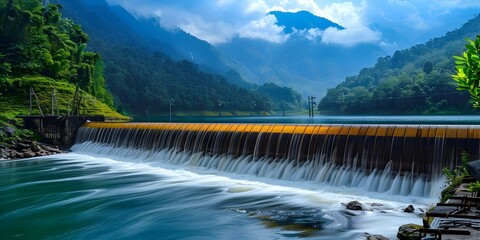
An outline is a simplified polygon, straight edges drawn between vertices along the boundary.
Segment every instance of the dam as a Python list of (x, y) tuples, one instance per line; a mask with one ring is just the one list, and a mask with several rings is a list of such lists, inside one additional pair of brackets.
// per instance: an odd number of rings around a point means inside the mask
[(394, 195), (430, 197), (439, 189), (432, 188), (432, 183), (441, 180), (443, 168), (454, 168), (460, 164), (460, 154), (465, 151), (470, 154), (470, 159), (478, 159), (480, 152), (480, 127), (473, 125), (400, 125), (378, 124), (302, 124), (298, 125), (284, 124), (162, 123), (107, 123), (91, 122), (84, 125), (78, 130), (74, 150), (82, 150), (99, 154), (121, 156), (144, 161), (165, 161), (170, 164), (202, 167), (220, 171), (293, 181), (305, 181), (329, 185), (361, 188), (373, 192), (383, 192)]

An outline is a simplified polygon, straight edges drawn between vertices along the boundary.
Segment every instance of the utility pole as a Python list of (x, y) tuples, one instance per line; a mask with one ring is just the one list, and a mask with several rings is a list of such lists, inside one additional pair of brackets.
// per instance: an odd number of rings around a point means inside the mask
[(314, 106), (316, 106), (316, 104), (314, 100), (317, 97), (312, 96), (308, 96), (308, 103), (309, 113), (309, 117), (314, 117)]
[(174, 104), (174, 100), (173, 98), (169, 98), (169, 122), (172, 122), (172, 107)]
[(222, 105), (226, 102), (219, 100), (218, 99), (219, 113), (220, 118), (222, 115), (222, 107), (221, 109)]

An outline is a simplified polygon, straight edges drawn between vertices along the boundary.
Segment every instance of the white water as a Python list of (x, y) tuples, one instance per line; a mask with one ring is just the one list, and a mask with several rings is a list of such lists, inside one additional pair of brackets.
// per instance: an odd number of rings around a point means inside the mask
[(306, 161), (299, 163), (285, 159), (262, 158), (254, 160), (253, 156), (241, 156), (237, 158), (228, 155), (212, 156), (205, 155), (201, 152), (193, 153), (171, 149), (163, 149), (158, 151), (130, 148), (114, 147), (107, 145), (88, 141), (71, 147), (75, 152), (107, 157), (117, 157), (127, 161), (132, 161), (142, 163), (156, 163), (187, 167), (191, 166), (214, 170), (221, 172), (272, 179), (285, 180), (293, 182), (307, 182), (313, 185), (347, 188), (360, 193), (368, 192), (391, 197), (402, 196), (421, 198), (433, 198), (438, 197), (444, 179), (431, 182), (427, 181), (423, 176), (414, 177), (410, 174), (391, 176), (389, 163), (384, 169), (376, 169), (368, 175), (361, 169), (352, 169), (347, 166), (339, 166), (325, 160), (323, 155), (319, 161)]
[[(297, 181), (293, 182), (277, 179), (269, 181), (265, 178), (251, 175), (227, 174), (202, 168), (187, 166), (176, 166), (169, 164), (162, 164), (161, 157), (167, 156), (168, 152), (152, 155), (139, 150), (117, 149), (108, 148), (96, 145), (82, 144), (74, 147), (74, 153), (62, 157), (74, 160), (80, 159), (90, 162), (110, 166), (112, 171), (136, 171), (144, 173), (159, 175), (166, 178), (163, 182), (183, 187), (195, 186), (212, 187), (224, 189), (215, 201), (241, 197), (273, 196), (273, 201), (306, 208), (322, 209), (328, 219), (334, 220), (324, 230), (330, 229), (346, 233), (343, 237), (350, 236), (354, 239), (365, 239), (363, 233), (378, 234), (394, 239), (399, 225), (410, 223), (421, 224), (421, 218), (418, 216), (421, 212), (420, 208), (424, 210), (428, 208), (428, 204), (436, 201), (436, 199), (407, 196), (397, 196), (393, 197), (388, 193), (362, 194), (361, 189), (332, 187), (311, 182)], [(345, 209), (344, 204), (354, 200), (360, 201), (366, 209), (365, 211), (348, 211), (350, 218), (340, 213)], [(416, 213), (404, 213), (403, 209), (408, 205), (413, 203)], [(289, 171), (287, 167), (281, 167), (277, 164), (276, 168)], [(246, 173), (254, 167), (245, 167)], [(255, 168), (265, 170), (263, 165)], [(169, 162), (177, 162), (179, 157)], [(200, 162), (201, 158), (192, 157)], [(223, 164), (227, 169), (229, 164)], [(88, 148), (88, 152), (83, 152)]]

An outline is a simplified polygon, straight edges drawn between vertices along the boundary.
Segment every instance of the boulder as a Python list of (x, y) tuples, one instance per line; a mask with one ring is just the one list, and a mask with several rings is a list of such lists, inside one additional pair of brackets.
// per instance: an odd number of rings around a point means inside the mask
[(34, 152), (38, 152), (43, 151), (42, 147), (36, 142), (34, 142), (30, 145), (32, 146), (32, 149)]
[(13, 158), (19, 159), (20, 158), (24, 158), (24, 153), (18, 152), (13, 150), (11, 156), (12, 154)]
[(476, 160), (474, 161), (468, 162), (467, 167), (468, 171), (472, 177), (473, 177), (477, 180), (480, 180), (480, 160)]
[(43, 145), (42, 148), (46, 151), (53, 153), (62, 153), (62, 151), (60, 149), (51, 147), (46, 145)]
[(347, 202), (346, 208), (350, 210), (362, 210), (363, 208), (363, 207), (362, 203), (361, 203), (357, 201), (352, 201), (348, 203)]
[(1, 150), (0, 153), (0, 159), (9, 159), (10, 155), (9, 153), (9, 149), (0, 149)]
[(21, 142), (17, 143), (12, 147), (15, 148), (16, 150), (20, 150), (29, 149), (30, 147), (30, 145), (23, 143), (19, 143)]
[(415, 224), (406, 224), (400, 226), (397, 233), (397, 238), (401, 240), (415, 240), (419, 239), (420, 233), (419, 234), (419, 229), (423, 227), (422, 226)]
[(49, 155), (48, 152), (41, 150), (43, 151), (36, 152), (36, 155), (39, 156), (48, 156)]
[(11, 127), (7, 126), (5, 126), (3, 130), (5, 131), (3, 132), (6, 132), (9, 137), (13, 136), (15, 132), (15, 129)]
[(389, 240), (389, 239), (381, 235), (368, 235), (366, 239), (367, 240)]
[(380, 203), (379, 203), (371, 203), (371, 206), (374, 207), (380, 207), (384, 205)]
[(27, 152), (23, 152), (24, 159), (25, 158), (29, 158), (37, 156), (36, 155), (34, 152), (30, 151), (25, 151)]
[(415, 212), (413, 211), (415, 210), (413, 206), (414, 205), (409, 205), (402, 211), (409, 213)]

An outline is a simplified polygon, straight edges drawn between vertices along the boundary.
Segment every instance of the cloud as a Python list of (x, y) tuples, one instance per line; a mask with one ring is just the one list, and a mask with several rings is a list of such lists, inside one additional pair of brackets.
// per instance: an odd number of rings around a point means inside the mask
[(236, 37), (249, 38), (255, 38), (278, 43), (289, 37), (283, 33), (282, 29), (276, 26), (276, 19), (267, 16), (268, 6), (263, 0), (238, 1), (234, 0), (164, 0), (160, 1), (148, 0), (139, 0), (135, 1), (123, 0), (108, 0), (113, 4), (117, 4), (134, 13), (139, 17), (155, 17), (159, 19), (161, 26), (168, 29), (179, 28), (195, 36), (212, 44), (219, 44), (227, 42)]
[(381, 33), (372, 30), (367, 27), (353, 27), (340, 30), (336, 28), (330, 27), (323, 32), (321, 42), (328, 44), (335, 44), (350, 47), (360, 43), (380, 43), (381, 37)]
[(282, 43), (287, 40), (289, 36), (283, 33), (284, 27), (276, 26), (277, 19), (272, 15), (267, 15), (261, 19), (252, 21), (246, 25), (239, 29), (239, 37), (243, 38), (260, 39), (276, 43)]
[(271, 42), (280, 43), (286, 41), (289, 37), (276, 24), (276, 18), (266, 15), (269, 11), (276, 10), (294, 12), (301, 10), (306, 10), (318, 16), (324, 17), (345, 27), (345, 30), (332, 29), (323, 32), (315, 29), (307, 30), (304, 36), (311, 40), (318, 40), (320, 35), (325, 39), (321, 42), (348, 46), (368, 42), (382, 45), (382, 35), (378, 32), (371, 30), (368, 26), (373, 23), (380, 23), (386, 28), (392, 29), (406, 36), (414, 35), (416, 37), (428, 32), (432, 34), (441, 30), (446, 32), (472, 16), (465, 16), (465, 19), (449, 18), (451, 12), (461, 9), (480, 9), (480, 1), (462, 0), (334, 0), (234, 0), (106, 0), (112, 4), (117, 4), (123, 7), (138, 17), (157, 17), (162, 26), (168, 29), (179, 28), (199, 38), (214, 44), (219, 44), (227, 42), (234, 38), (241, 38), (260, 39)]

